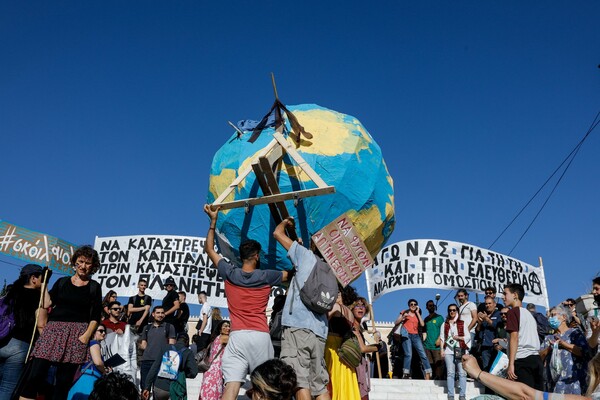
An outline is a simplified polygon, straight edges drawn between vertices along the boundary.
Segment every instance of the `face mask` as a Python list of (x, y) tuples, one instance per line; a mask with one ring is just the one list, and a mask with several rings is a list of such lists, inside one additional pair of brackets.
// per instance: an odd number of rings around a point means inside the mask
[(558, 329), (561, 323), (557, 317), (555, 316), (548, 318), (548, 320), (549, 324), (552, 329)]

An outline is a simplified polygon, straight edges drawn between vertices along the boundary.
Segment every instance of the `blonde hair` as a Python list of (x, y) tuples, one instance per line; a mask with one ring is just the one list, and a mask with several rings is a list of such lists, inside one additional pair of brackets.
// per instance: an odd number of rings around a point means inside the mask
[(600, 353), (597, 353), (592, 359), (589, 363), (588, 366), (589, 381), (588, 390), (585, 396), (591, 397), (592, 394), (600, 384)]

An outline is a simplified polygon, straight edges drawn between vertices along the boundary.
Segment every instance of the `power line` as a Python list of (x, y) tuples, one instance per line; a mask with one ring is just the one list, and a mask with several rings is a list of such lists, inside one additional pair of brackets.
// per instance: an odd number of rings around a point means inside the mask
[(584, 142), (590, 134), (600, 123), (600, 112), (599, 110), (586, 133), (583, 137), (565, 158), (527, 202), (498, 236), (488, 247), (490, 250), (494, 245), (504, 234), (522, 213), (538, 195), (542, 190), (563, 166), (566, 162), (567, 165), (550, 193), (534, 217), (508, 255), (512, 255), (511, 254), (529, 230), (546, 205), (572, 163)]

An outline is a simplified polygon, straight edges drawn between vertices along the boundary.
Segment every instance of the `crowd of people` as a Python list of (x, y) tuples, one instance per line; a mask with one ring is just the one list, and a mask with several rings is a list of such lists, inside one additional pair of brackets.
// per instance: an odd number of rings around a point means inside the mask
[[(91, 278), (100, 266), (98, 254), (90, 245), (77, 249), (72, 257), (73, 275), (60, 278), (48, 289), (51, 271), (33, 263), (25, 266), (2, 300), (14, 317), (14, 327), (0, 339), (0, 400), (45, 398), (50, 399), (187, 399), (186, 379), (195, 379), (201, 371), (200, 400), (236, 399), (249, 374), (251, 387), (245, 391), (250, 399), (368, 400), (372, 378), (424, 379), (446, 380), (448, 399), (466, 399), (467, 375), (484, 383), (489, 393), (511, 398), (530, 398), (547, 393), (600, 398), (600, 357), (598, 351), (600, 328), (597, 309), (585, 316), (576, 312), (574, 299), (567, 299), (543, 315), (531, 304), (523, 308), (524, 288), (518, 284), (505, 285), (501, 294), (488, 287), (481, 305), (469, 300), (469, 293), (461, 288), (444, 316), (437, 313), (436, 301), (426, 301), (427, 316), (423, 314), (416, 299), (408, 300), (407, 308), (401, 311), (387, 340), (365, 323), (370, 305), (352, 286), (338, 286), (336, 300), (329, 312), (317, 312), (307, 303), (300, 290), (323, 259), (313, 243), (307, 248), (287, 235), (295, 226), (292, 218), (285, 219), (275, 229), (272, 236), (286, 251), (295, 268), (292, 272), (260, 268), (260, 244), (252, 239), (242, 243), (239, 250), (240, 268), (224, 259), (215, 251), (214, 240), (219, 209), (204, 206), (211, 223), (206, 238), (205, 251), (225, 283), (230, 320), (223, 319), (218, 309), (210, 306), (205, 292), (199, 293), (200, 317), (190, 341), (187, 325), (190, 314), (185, 292), (178, 291), (172, 276), (164, 280), (166, 295), (159, 306), (146, 292), (147, 281), (138, 281), (138, 293), (122, 306), (113, 290), (102, 296), (101, 286)], [(134, 372), (120, 373), (124, 359), (106, 350), (106, 334), (131, 337), (134, 344)], [(271, 287), (290, 281), (287, 295), (276, 297), (269, 323), (266, 314)], [(600, 277), (592, 281), (592, 294), (600, 301)], [(499, 368), (504, 358), (506, 368)]]
[[(484, 302), (478, 305), (469, 300), (469, 293), (463, 289), (458, 290), (455, 303), (449, 304), (445, 318), (438, 314), (433, 300), (426, 301), (427, 317), (421, 317), (417, 300), (411, 299), (408, 303), (409, 308), (401, 312), (389, 337), (393, 362), (392, 374), (394, 378), (416, 378), (447, 380), (448, 399), (454, 399), (456, 392), (461, 400), (466, 398), (467, 372), (464, 367), (463, 356), (469, 354), (468, 364), (477, 363), (479, 371), (491, 372), (495, 375), (519, 382), (539, 392), (591, 396), (595, 392), (600, 399), (600, 389), (595, 381), (588, 380), (593, 368), (590, 363), (599, 362), (597, 354), (600, 334), (600, 323), (597, 307), (584, 316), (576, 311), (576, 302), (572, 297), (549, 309), (547, 315), (537, 312), (534, 303), (523, 307), (524, 289), (521, 284), (507, 284), (499, 296), (494, 287), (486, 288)], [(600, 276), (593, 279), (591, 292), (597, 305), (600, 300)], [(411, 346), (420, 357), (412, 357)]]

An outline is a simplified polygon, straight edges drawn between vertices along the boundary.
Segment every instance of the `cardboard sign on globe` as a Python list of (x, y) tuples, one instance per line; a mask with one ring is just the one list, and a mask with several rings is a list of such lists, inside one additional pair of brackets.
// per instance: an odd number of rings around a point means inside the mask
[(312, 236), (312, 239), (326, 261), (332, 269), (338, 280), (344, 287), (358, 278), (374, 262), (369, 252), (349, 217), (344, 213)]

